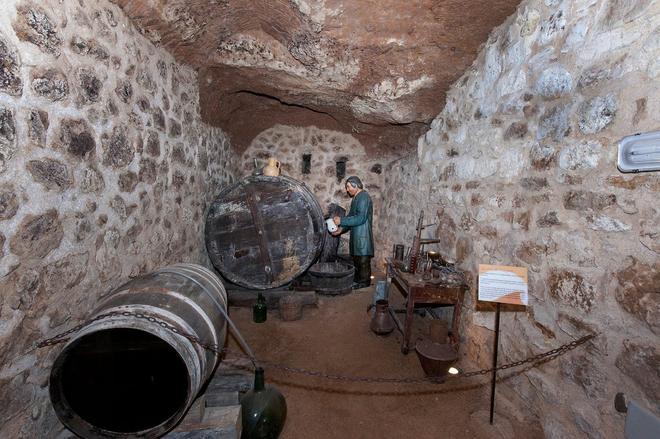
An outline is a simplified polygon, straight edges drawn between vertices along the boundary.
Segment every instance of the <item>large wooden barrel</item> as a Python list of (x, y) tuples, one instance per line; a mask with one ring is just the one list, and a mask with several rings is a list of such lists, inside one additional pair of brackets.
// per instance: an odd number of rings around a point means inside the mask
[(227, 297), (223, 286), (217, 275), (203, 267), (191, 264), (179, 264), (160, 269), (148, 275), (133, 280), (119, 288), (93, 312), (90, 324), (73, 335), (56, 358), (50, 374), (50, 397), (57, 416), (70, 429), (83, 438), (159, 438), (179, 422), (212, 374), (220, 359), (218, 355), (190, 339), (195, 338), (201, 343), (223, 347), (225, 342)]
[(223, 190), (211, 206), (206, 221), (205, 237), (208, 253), (214, 266), (228, 280), (243, 287), (260, 290), (277, 287), (286, 284), (301, 274), (315, 261), (322, 249), (325, 230), (322, 210), (314, 196), (304, 184), (289, 177), (250, 176)]

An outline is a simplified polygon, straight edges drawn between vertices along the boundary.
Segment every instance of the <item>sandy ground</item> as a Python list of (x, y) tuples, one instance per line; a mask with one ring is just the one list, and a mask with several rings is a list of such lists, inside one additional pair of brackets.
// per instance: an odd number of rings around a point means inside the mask
[[(543, 438), (539, 425), (520, 424), (497, 409), (494, 426), (488, 424), (489, 386), (474, 386), (489, 380), (486, 376), (456, 380), (443, 384), (390, 384), (344, 383), (289, 373), (266, 367), (266, 380), (280, 389), (287, 399), (288, 415), (282, 437), (286, 439), (359, 438)], [(257, 324), (251, 321), (251, 308), (231, 308), (231, 315), (258, 358), (283, 364), (338, 374), (377, 377), (424, 377), (423, 372), (414, 351), (407, 355), (400, 353), (401, 335), (396, 331), (385, 337), (375, 335), (369, 330), (370, 316), (365, 311), (372, 300), (374, 287), (338, 297), (319, 296), (318, 308), (306, 307), (302, 320), (290, 322), (280, 320), (278, 310), (269, 310), (267, 323)], [(413, 342), (425, 326), (425, 319), (415, 316)], [(402, 306), (401, 296), (389, 298), (394, 306)]]

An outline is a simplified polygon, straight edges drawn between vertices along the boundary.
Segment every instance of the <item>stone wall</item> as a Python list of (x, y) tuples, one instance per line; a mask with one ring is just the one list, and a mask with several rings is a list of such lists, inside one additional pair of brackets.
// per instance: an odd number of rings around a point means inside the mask
[[(320, 129), (314, 126), (303, 127), (276, 125), (257, 135), (243, 154), (241, 162), (243, 176), (253, 173), (255, 158), (259, 167), (265, 166), (270, 156), (280, 160), (282, 173), (302, 182), (313, 192), (325, 214), (330, 203), (335, 203), (343, 207), (348, 211), (351, 201), (345, 190), (345, 179), (352, 175), (358, 175), (374, 202), (374, 231), (379, 228), (379, 213), (382, 202), (383, 170), (383, 159), (375, 159), (368, 157), (363, 146), (351, 135), (335, 131)], [(345, 177), (337, 178), (337, 161), (345, 161)], [(310, 155), (309, 173), (303, 173), (303, 155)], [(343, 234), (341, 252), (348, 253), (348, 234)]]
[(660, 129), (660, 9), (657, 1), (528, 0), (501, 26), (494, 30), (475, 63), (450, 90), (445, 107), (419, 142), (418, 154), (387, 166), (383, 208), (397, 216), (383, 225), (380, 238), (386, 250), (395, 242), (410, 242), (419, 210), (425, 208), (428, 222), (438, 221), (436, 236), (444, 239), (438, 250), (467, 270), (471, 288), (465, 308), (462, 333), (462, 352), (475, 364), (486, 367), (490, 361), (494, 315), (475, 302), (477, 264), (494, 263), (529, 267), (530, 304), (526, 311), (503, 313), (500, 362), (524, 358), (531, 354), (547, 350), (590, 332), (603, 332), (594, 341), (554, 361), (506, 380), (498, 399), (514, 403), (514, 412), (537, 417), (548, 437), (621, 437), (624, 417), (613, 410), (613, 397), (620, 390), (660, 415), (660, 345), (660, 172), (624, 176), (616, 169), (617, 143), (625, 135)]
[(92, 2), (60, 1), (20, 2), (5, 0), (0, 6), (0, 437), (56, 437), (61, 428), (47, 399), (48, 372), (57, 348), (26, 352), (36, 341), (70, 327), (87, 315), (99, 299), (124, 281), (166, 264), (184, 261), (205, 262), (203, 231), (205, 209), (221, 185), (232, 181), (228, 142), (223, 132), (200, 123), (196, 72), (175, 63), (173, 57), (145, 40), (117, 7), (105, 1)]

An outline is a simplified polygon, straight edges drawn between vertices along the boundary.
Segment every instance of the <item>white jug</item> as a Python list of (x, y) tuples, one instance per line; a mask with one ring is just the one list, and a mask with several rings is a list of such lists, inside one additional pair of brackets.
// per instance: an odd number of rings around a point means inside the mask
[(326, 220), (326, 222), (327, 228), (330, 233), (333, 233), (337, 231), (338, 229), (338, 227), (334, 222), (333, 218), (330, 218)]

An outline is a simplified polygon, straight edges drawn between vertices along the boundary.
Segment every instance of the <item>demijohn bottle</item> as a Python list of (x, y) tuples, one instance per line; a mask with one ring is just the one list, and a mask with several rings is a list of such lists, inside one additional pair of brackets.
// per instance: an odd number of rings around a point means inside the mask
[(253, 306), (253, 321), (256, 323), (261, 323), (267, 321), (267, 308), (266, 301), (262, 293), (258, 293), (257, 301)]
[(254, 387), (243, 396), (240, 402), (242, 409), (242, 439), (277, 439), (282, 430), (286, 419), (287, 408), (285, 398), (279, 390), (273, 386), (264, 384), (264, 369), (258, 366), (255, 371)]

